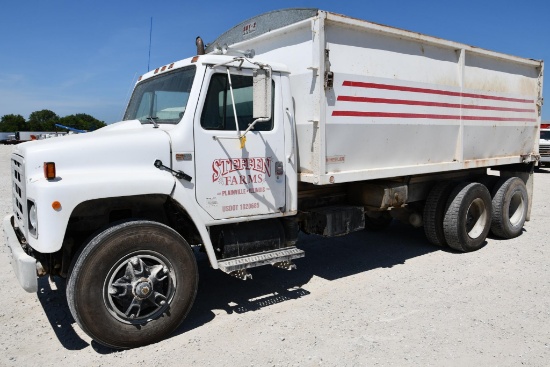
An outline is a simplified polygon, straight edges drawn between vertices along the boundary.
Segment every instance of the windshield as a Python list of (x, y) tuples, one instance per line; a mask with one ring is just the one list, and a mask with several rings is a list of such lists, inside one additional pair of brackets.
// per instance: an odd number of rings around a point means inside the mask
[(542, 131), (541, 129), (540, 134), (540, 138), (546, 140), (550, 140), (550, 130), (546, 131)]
[(138, 84), (134, 90), (123, 120), (132, 120), (136, 119), (143, 123), (156, 123), (177, 124), (183, 116), (185, 111), (196, 70), (196, 66), (189, 66), (184, 68), (148, 79)]

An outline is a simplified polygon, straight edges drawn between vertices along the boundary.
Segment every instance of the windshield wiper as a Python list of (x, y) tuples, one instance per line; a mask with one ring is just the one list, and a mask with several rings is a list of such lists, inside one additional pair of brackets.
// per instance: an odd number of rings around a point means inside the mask
[(157, 117), (156, 117), (149, 116), (145, 118), (154, 125), (154, 128), (158, 128), (159, 126), (156, 122), (155, 120), (159, 118)]

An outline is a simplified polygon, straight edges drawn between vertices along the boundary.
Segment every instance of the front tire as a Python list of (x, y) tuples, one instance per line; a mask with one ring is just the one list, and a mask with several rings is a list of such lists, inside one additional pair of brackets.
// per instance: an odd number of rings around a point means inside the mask
[(188, 314), (194, 301), (198, 284), (198, 275), (196, 261), (190, 246), (176, 231), (159, 223), (147, 221), (131, 221), (112, 226), (105, 230), (92, 239), (75, 259), (67, 284), (67, 298), (70, 310), (76, 322), (91, 338), (104, 345), (115, 348), (130, 348), (150, 344), (161, 340), (173, 332)]

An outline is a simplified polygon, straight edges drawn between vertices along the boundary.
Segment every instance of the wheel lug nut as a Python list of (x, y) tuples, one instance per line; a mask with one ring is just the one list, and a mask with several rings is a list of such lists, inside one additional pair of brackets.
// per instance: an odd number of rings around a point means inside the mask
[(162, 306), (166, 304), (166, 301), (162, 300), (161, 302), (160, 300), (160, 305)]
[(116, 288), (114, 287), (109, 287), (108, 293), (111, 295), (116, 295), (118, 292)]
[(139, 259), (136, 257), (135, 257), (130, 260), (130, 261), (133, 266), (138, 266), (139, 262)]
[(167, 272), (168, 274), (168, 269), (165, 265), (164, 267), (163, 265), (162, 272), (166, 274)]

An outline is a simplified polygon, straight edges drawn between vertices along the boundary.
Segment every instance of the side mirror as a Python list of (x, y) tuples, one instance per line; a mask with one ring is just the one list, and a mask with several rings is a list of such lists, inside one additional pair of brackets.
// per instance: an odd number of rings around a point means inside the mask
[(272, 105), (272, 99), (271, 92), (272, 94), (271, 77), (271, 69), (254, 69), (253, 74), (253, 118), (258, 119), (262, 118), (267, 120), (271, 119)]

